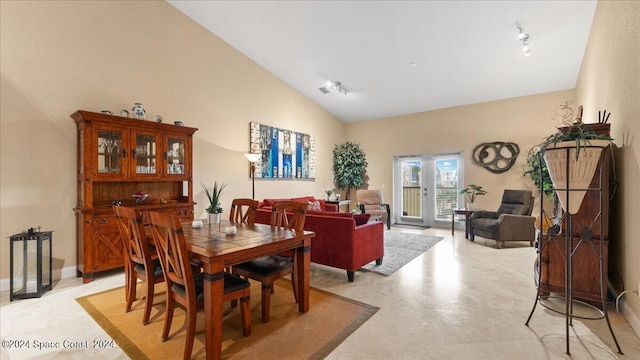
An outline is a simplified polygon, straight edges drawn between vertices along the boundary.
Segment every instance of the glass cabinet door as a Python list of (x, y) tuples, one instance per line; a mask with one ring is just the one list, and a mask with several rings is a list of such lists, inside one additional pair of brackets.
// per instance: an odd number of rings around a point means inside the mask
[(178, 136), (168, 135), (166, 143), (166, 175), (186, 175), (188, 170), (186, 167), (186, 155), (185, 153), (186, 139)]
[(120, 177), (125, 176), (126, 172), (125, 168), (126, 150), (123, 146), (126, 142), (126, 135), (124, 131), (117, 128), (105, 128), (97, 128), (97, 139), (96, 148), (97, 160), (97, 176), (104, 177)]
[(135, 169), (134, 169), (136, 176), (155, 176), (159, 175), (157, 147), (158, 145), (158, 135), (153, 133), (135, 133), (133, 138), (135, 138), (132, 150), (132, 158), (134, 159)]

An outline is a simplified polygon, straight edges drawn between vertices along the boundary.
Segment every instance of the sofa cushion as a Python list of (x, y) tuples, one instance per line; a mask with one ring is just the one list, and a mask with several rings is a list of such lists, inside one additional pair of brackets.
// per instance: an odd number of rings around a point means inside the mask
[(349, 212), (330, 212), (318, 211), (308, 210), (307, 212), (307, 216), (311, 215), (318, 216), (342, 217), (346, 217), (351, 218), (353, 217), (353, 214)]
[(317, 199), (313, 196), (305, 196), (307, 197), (287, 198), (269, 198), (263, 199), (263, 201), (259, 204), (259, 208), (271, 208), (275, 202), (282, 201), (295, 201), (307, 203), (310, 202), (318, 202), (320, 207), (320, 211), (326, 211), (326, 201), (322, 199)]
[(479, 229), (490, 232), (495, 232), (496, 223), (497, 221), (496, 219), (488, 218), (480, 218), (472, 220), (473, 228), (475, 229)]
[(280, 201), (287, 201), (291, 199), (284, 198), (280, 198), (278, 199), (264, 199), (261, 207), (272, 207), (273, 205), (273, 203)]
[(370, 214), (354, 214), (353, 217), (357, 226), (359, 226), (367, 223), (370, 217)]
[(299, 202), (303, 202), (306, 203), (310, 201), (314, 201), (316, 200), (314, 196), (304, 196), (306, 197), (301, 197), (291, 198), (290, 200)]

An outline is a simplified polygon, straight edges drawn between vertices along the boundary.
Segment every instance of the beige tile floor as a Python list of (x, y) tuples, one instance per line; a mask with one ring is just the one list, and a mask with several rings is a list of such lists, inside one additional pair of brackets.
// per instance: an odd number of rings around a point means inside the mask
[[(445, 239), (389, 277), (367, 272), (357, 271), (354, 283), (347, 283), (345, 271), (312, 264), (311, 281), (312, 286), (380, 307), (380, 311), (357, 330), (329, 355), (328, 359), (601, 359), (640, 359), (640, 340), (621, 314), (609, 311), (614, 330), (625, 355), (618, 355), (604, 320), (576, 321), (570, 331), (571, 357), (565, 354), (565, 319), (538, 306), (529, 327), (524, 325), (534, 301), (535, 293), (532, 272), (535, 251), (525, 243), (507, 243), (503, 249), (497, 250), (492, 240), (477, 239), (476, 244), (464, 239), (464, 232), (457, 231), (454, 237), (447, 229), (429, 229), (424, 231), (391, 230), (442, 235)], [(49, 342), (63, 346), (65, 340), (91, 346), (94, 340), (110, 340), (106, 334), (84, 311), (74, 299), (80, 296), (123, 285), (123, 276), (120, 271), (99, 277), (89, 284), (82, 284), (79, 278), (64, 279), (56, 283), (54, 289), (41, 298), (8, 302), (8, 292), (0, 293), (0, 334), (4, 345), (10, 340), (30, 340), (31, 349), (0, 348), (0, 359), (127, 359), (119, 348), (95, 349), (33, 349), (37, 340), (41, 346)]]

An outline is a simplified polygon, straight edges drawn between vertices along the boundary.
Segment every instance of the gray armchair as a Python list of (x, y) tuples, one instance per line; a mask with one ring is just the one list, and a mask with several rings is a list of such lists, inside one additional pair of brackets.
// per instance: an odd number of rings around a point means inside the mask
[(523, 190), (505, 190), (503, 196), (501, 204), (497, 211), (474, 211), (470, 219), (470, 231), (471, 241), (474, 241), (476, 235), (484, 238), (495, 239), (498, 249), (502, 248), (505, 241), (529, 241), (532, 247), (535, 237), (535, 217), (531, 216), (534, 202), (531, 191)]

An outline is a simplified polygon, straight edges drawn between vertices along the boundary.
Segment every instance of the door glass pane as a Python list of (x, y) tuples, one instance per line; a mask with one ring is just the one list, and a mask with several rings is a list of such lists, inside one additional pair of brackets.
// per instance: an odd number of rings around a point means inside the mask
[(122, 159), (121, 153), (122, 151), (122, 133), (117, 131), (103, 130), (98, 130), (98, 143), (97, 141), (98, 148), (97, 155), (98, 153), (98, 173), (121, 173)]
[(402, 216), (409, 217), (422, 217), (422, 198), (421, 194), (422, 182), (421, 176), (422, 172), (422, 161), (417, 159), (413, 159), (409, 160), (401, 160), (402, 186)]
[(168, 138), (167, 149), (167, 174), (185, 174), (184, 139)]
[(458, 195), (458, 160), (455, 156), (451, 158), (442, 158), (435, 160), (434, 164), (435, 170), (435, 218), (438, 220), (443, 220), (450, 219), (451, 213), (451, 209), (457, 207)]
[(136, 137), (135, 152), (136, 174), (156, 174), (156, 137), (152, 135), (142, 134), (137, 134)]

